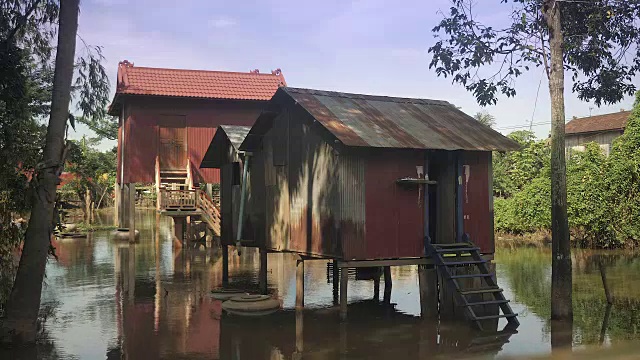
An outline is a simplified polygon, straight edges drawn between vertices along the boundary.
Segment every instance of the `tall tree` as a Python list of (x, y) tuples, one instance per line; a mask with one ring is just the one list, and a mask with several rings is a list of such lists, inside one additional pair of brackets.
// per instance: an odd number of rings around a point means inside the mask
[(74, 62), (78, 22), (79, 0), (61, 0), (60, 6), (58, 38), (50, 117), (47, 132), (43, 160), (37, 167), (35, 176), (36, 186), (31, 215), (21, 258), (13, 289), (8, 303), (6, 316), (3, 323), (3, 335), (8, 336), (15, 342), (31, 342), (35, 341), (37, 327), (36, 323), (40, 302), (42, 284), (52, 231), (52, 225), (57, 181), (63, 165), (63, 153), (65, 149), (65, 133), (71, 97), (71, 88), (74, 70)]
[(473, 116), (475, 120), (476, 120), (484, 125), (494, 128), (493, 127), (495, 124), (495, 118), (493, 115), (486, 111), (482, 111), (478, 112)]
[(511, 97), (516, 95), (515, 80), (530, 68), (543, 66), (548, 79), (551, 104), (551, 147), (552, 267), (552, 319), (572, 320), (572, 290), (570, 246), (567, 215), (566, 172), (564, 145), (564, 72), (570, 72), (574, 91), (581, 100), (594, 101), (596, 105), (615, 103), (636, 90), (633, 79), (640, 69), (640, 0), (500, 0), (501, 3), (512, 8), (510, 24), (502, 28), (481, 24), (474, 15), (476, 3), (472, 0), (453, 0), (448, 14), (433, 30), (437, 38), (443, 35), (428, 51), (434, 55), (430, 64), (439, 76), (449, 77), (472, 92), (481, 105), (495, 104), (499, 93)]

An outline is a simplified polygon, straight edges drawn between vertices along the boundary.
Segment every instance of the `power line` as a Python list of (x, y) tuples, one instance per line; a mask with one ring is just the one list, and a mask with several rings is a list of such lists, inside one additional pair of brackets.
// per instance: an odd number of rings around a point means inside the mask
[(531, 119), (529, 129), (529, 131), (532, 131), (533, 122), (538, 100), (539, 94), (540, 89), (543, 76), (543, 75), (545, 72), (544, 68), (541, 72), (539, 83), (537, 90)]
[(549, 125), (552, 123), (550, 122), (539, 122), (537, 123), (532, 123), (525, 125), (515, 125), (511, 126), (501, 127), (496, 128), (496, 130), (501, 130), (518, 129), (525, 128), (529, 127), (530, 128), (534, 126)]

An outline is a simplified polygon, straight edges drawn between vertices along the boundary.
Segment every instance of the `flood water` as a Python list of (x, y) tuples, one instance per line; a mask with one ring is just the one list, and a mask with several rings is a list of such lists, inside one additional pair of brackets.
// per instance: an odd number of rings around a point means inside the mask
[[(48, 341), (38, 349), (38, 357), (68, 359), (381, 359), (453, 358), (481, 356), (485, 358), (530, 356), (551, 353), (552, 327), (548, 321), (550, 313), (550, 253), (546, 250), (531, 248), (498, 251), (496, 255), (497, 278), (521, 323), (517, 334), (488, 339), (486, 334), (475, 333), (466, 323), (421, 321), (416, 266), (392, 268), (393, 286), (390, 304), (373, 300), (373, 281), (349, 281), (349, 322), (339, 322), (326, 260), (305, 261), (305, 312), (297, 318), (294, 310), (295, 294), (295, 258), (289, 254), (268, 254), (268, 290), (281, 301), (284, 310), (261, 318), (245, 318), (223, 314), (220, 302), (209, 298), (210, 290), (222, 286), (220, 249), (187, 249), (173, 246), (171, 220), (160, 217), (153, 211), (139, 211), (136, 223), (141, 232), (139, 244), (117, 243), (110, 239), (109, 232), (96, 232), (87, 239), (58, 240), (56, 244), (58, 260), (50, 260), (47, 266), (42, 306), (46, 319), (44, 333)], [(574, 349), (608, 347), (636, 339), (640, 332), (640, 257), (627, 253), (577, 250), (574, 259), (574, 325), (571, 340)], [(234, 287), (257, 291), (258, 253), (248, 250), (230, 256), (230, 283)], [(613, 305), (608, 311), (601, 280), (600, 266), (604, 266), (614, 299)], [(498, 330), (507, 322), (501, 320)]]

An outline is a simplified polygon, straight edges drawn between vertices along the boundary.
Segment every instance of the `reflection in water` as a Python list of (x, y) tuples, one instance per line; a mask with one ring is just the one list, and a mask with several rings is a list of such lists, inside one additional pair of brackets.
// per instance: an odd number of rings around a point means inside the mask
[[(519, 333), (475, 333), (468, 325), (447, 322), (435, 323), (420, 319), (416, 267), (392, 267), (393, 287), (390, 302), (374, 299), (374, 281), (349, 281), (349, 322), (340, 323), (333, 302), (333, 280), (325, 261), (305, 261), (306, 308), (303, 313), (295, 313), (295, 256), (288, 254), (269, 254), (268, 269), (269, 292), (280, 300), (285, 310), (266, 317), (248, 319), (221, 313), (221, 303), (210, 298), (209, 291), (222, 285), (221, 256), (219, 248), (174, 248), (170, 220), (150, 211), (136, 213), (141, 235), (138, 244), (117, 243), (109, 239), (108, 233), (95, 233), (87, 239), (70, 239), (55, 243), (60, 261), (48, 262), (46, 283), (43, 294), (43, 307), (52, 309), (45, 329), (49, 336), (48, 351), (42, 346), (37, 353), (38, 358), (125, 359), (301, 359), (429, 358), (438, 355), (444, 358), (481, 354), (485, 356), (548, 353), (557, 342), (555, 335), (563, 335), (564, 344), (612, 344), (636, 337), (640, 300), (640, 262), (638, 258), (618, 253), (578, 252), (575, 258), (574, 299), (575, 321), (573, 331), (556, 332), (556, 327), (545, 320), (549, 316), (550, 260), (548, 253), (535, 249), (502, 251), (497, 254), (498, 279), (520, 316)], [(249, 250), (229, 256), (231, 286), (254, 292), (258, 290), (258, 252)], [(608, 313), (596, 260), (606, 267), (614, 303)], [(495, 329), (502, 328), (506, 322), (502, 320)], [(102, 218), (103, 223), (110, 223), (111, 219)]]
[[(628, 340), (636, 340), (640, 332), (638, 325), (640, 321), (640, 258), (635, 254), (619, 251), (573, 250), (574, 275), (573, 302), (574, 315), (573, 330), (567, 328), (567, 324), (552, 324), (544, 323), (543, 330), (551, 338), (551, 342), (566, 345), (573, 345), (613, 344)], [(496, 255), (496, 260), (500, 264), (499, 279), (513, 291), (514, 300), (525, 305), (527, 310), (544, 319), (548, 319), (550, 315), (551, 260), (549, 251), (531, 248), (514, 250), (501, 250)], [(606, 274), (614, 303), (609, 307), (604, 291), (600, 269), (601, 263), (606, 269)]]

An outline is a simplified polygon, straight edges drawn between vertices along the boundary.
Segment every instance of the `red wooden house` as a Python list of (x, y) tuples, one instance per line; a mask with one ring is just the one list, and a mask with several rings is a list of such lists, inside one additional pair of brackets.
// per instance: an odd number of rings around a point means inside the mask
[(179, 183), (191, 187), (199, 183), (219, 183), (219, 171), (215, 169), (199, 169), (199, 165), (216, 130), (219, 125), (252, 125), (264, 105), (280, 86), (286, 85), (284, 77), (279, 69), (267, 74), (261, 74), (256, 70), (248, 73), (139, 67), (125, 60), (119, 63), (116, 92), (108, 113), (119, 118), (117, 181), (121, 186), (133, 183), (154, 183), (158, 190), (163, 183)]
[[(494, 250), (491, 152), (519, 149), (518, 144), (472, 118), (446, 101), (387, 97), (283, 87), (278, 89), (241, 144), (252, 180), (250, 198), (264, 199), (263, 211), (250, 212), (264, 214), (264, 234), (253, 238), (262, 251), (294, 252), (300, 255), (297, 277), (297, 306), (303, 306), (303, 263), (305, 259), (334, 259), (336, 268), (342, 268), (340, 292), (341, 314), (346, 315), (347, 268), (420, 264), (421, 307), (426, 313), (429, 287), (435, 293), (435, 280), (427, 287), (427, 266), (438, 266), (447, 288), (456, 290), (456, 300), (470, 319), (477, 322), (504, 317), (517, 326), (515, 316), (494, 280), (490, 263)], [(483, 316), (477, 306), (500, 305), (504, 314)], [(482, 283), (466, 284), (469, 279), (480, 279)], [(385, 270), (385, 281), (390, 285), (390, 272)], [(241, 207), (239, 219), (244, 219)]]

